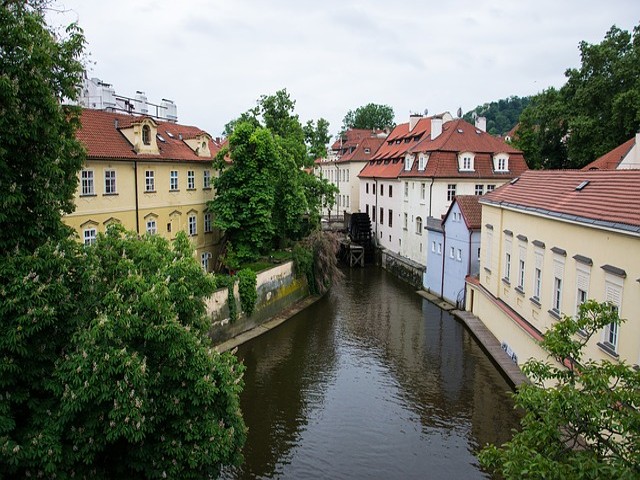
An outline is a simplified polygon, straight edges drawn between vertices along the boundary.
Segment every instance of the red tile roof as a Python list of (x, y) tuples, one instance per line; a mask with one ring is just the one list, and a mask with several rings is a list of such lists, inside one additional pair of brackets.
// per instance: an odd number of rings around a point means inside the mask
[[(342, 163), (354, 161), (368, 161), (373, 157), (380, 147), (385, 142), (385, 138), (375, 137), (369, 137), (360, 139), (352, 153), (351, 152), (343, 154), (337, 161), (337, 163)], [(369, 153), (366, 153), (367, 149)]]
[[(481, 203), (511, 206), (520, 210), (529, 211), (597, 226), (640, 233), (640, 170), (594, 170), (590, 171), (572, 170), (551, 170), (533, 171), (529, 170), (523, 173), (515, 183), (508, 183), (480, 198)], [(585, 181), (589, 182), (580, 190), (575, 189)]]
[(443, 219), (443, 223), (445, 222), (455, 203), (457, 203), (463, 217), (468, 230), (479, 230), (481, 226), (482, 209), (479, 202), (480, 196), (472, 195), (457, 195), (448, 210)]
[(359, 129), (350, 129), (345, 132), (343, 136), (338, 138), (334, 143), (331, 148), (332, 150), (337, 151), (347, 148), (353, 145), (357, 145), (359, 141), (365, 138), (375, 136), (384, 132), (381, 130)]
[(614, 170), (618, 167), (620, 163), (633, 147), (635, 144), (635, 135), (634, 137), (609, 152), (583, 167), (582, 170)]
[(209, 162), (214, 158), (220, 147), (215, 141), (208, 140), (211, 157), (199, 157), (180, 137), (188, 139), (204, 133), (200, 128), (173, 123), (153, 120), (157, 125), (157, 133), (163, 137), (164, 142), (158, 140), (159, 154), (155, 155), (145, 154), (137, 154), (120, 129), (130, 127), (133, 123), (146, 118), (142, 117), (83, 108), (81, 116), (81, 126), (77, 133), (77, 137), (85, 146), (89, 159), (154, 159), (172, 161), (200, 161)]

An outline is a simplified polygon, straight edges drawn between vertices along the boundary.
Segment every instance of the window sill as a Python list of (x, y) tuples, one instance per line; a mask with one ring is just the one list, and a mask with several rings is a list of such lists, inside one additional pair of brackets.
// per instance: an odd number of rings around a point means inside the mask
[(503, 276), (502, 281), (505, 285), (510, 286), (510, 282), (508, 278), (504, 277)]
[(561, 318), (561, 316), (560, 312), (554, 309), (550, 309), (552, 310), (548, 310), (549, 315), (558, 320), (562, 319)]
[(104, 193), (103, 196), (117, 196), (120, 194), (116, 193)]
[(203, 187), (202, 190), (206, 190), (208, 191), (212, 190), (212, 187)]
[(187, 191), (196, 191), (196, 189), (194, 188), (187, 188)]
[(80, 194), (81, 199), (82, 198), (87, 197), (95, 197), (98, 195), (94, 194)]
[(523, 296), (525, 295), (525, 293), (521, 286), (516, 286), (514, 290), (520, 295)]
[(597, 344), (600, 349), (610, 356), (616, 359), (620, 358), (619, 357), (612, 345), (611, 345), (607, 343), (598, 342)]
[(492, 274), (491, 268), (490, 270), (488, 267), (484, 267), (485, 272), (489, 274)]
[(169, 192), (172, 193), (176, 193), (181, 191), (178, 189), (170, 189)]
[(144, 193), (157, 193), (156, 190), (145, 190)]
[(537, 308), (541, 308), (541, 304), (538, 297), (533, 296), (535, 297), (530, 297), (530, 299), (529, 299), (533, 305), (537, 307)]

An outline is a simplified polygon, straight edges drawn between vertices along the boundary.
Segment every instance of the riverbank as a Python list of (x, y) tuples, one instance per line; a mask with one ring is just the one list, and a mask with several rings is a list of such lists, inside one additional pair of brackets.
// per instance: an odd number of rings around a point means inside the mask
[(221, 353), (232, 349), (277, 327), (301, 311), (318, 301), (322, 297), (317, 295), (311, 295), (292, 305), (270, 319), (259, 325), (215, 346), (215, 350)]
[(418, 290), (418, 294), (440, 308), (449, 312), (464, 324), (506, 380), (514, 390), (524, 383), (529, 383), (528, 379), (503, 349), (499, 341), (482, 322), (478, 317), (469, 312), (458, 310), (452, 305), (445, 301), (443, 299), (423, 290)]

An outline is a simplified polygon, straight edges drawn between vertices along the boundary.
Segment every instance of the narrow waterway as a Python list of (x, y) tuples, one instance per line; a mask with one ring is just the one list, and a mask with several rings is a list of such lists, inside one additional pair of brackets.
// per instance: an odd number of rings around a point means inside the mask
[(488, 477), (480, 469), (475, 455), (479, 447), (488, 442), (504, 442), (518, 423), (507, 384), (471, 336), (455, 318), (417, 295), (414, 290), (379, 268), (345, 270), (345, 280), (320, 301), (276, 329), (241, 346), (237, 353), (247, 366), (242, 403), (243, 414), (249, 430), (247, 443), (244, 449), (245, 463), (241, 468), (224, 472), (227, 478), (337, 479), (342, 478), (385, 479), (431, 478), (463, 479)]

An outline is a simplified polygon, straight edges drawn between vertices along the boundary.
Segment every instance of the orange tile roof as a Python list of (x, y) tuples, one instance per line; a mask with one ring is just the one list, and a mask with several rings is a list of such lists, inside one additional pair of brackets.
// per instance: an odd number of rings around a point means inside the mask
[[(503, 205), (529, 212), (606, 228), (629, 231), (640, 234), (640, 197), (639, 193), (640, 177), (640, 170), (594, 170), (590, 171), (572, 170), (551, 170), (533, 171), (529, 170), (524, 172), (515, 183), (508, 183), (481, 197), (480, 202), (484, 204)], [(581, 190), (575, 189), (584, 181), (589, 181)]]
[[(380, 147), (385, 142), (385, 138), (374, 137), (362, 138), (355, 147), (354, 151), (342, 155), (337, 161), (337, 163), (343, 163), (353, 161), (369, 161), (375, 154)], [(365, 153), (367, 148), (370, 153)]]
[(137, 154), (127, 138), (119, 131), (146, 117), (136, 116), (90, 109), (83, 109), (80, 117), (81, 126), (77, 133), (77, 138), (84, 144), (89, 159), (119, 159), (134, 160), (147, 159), (173, 161), (200, 161), (209, 162), (214, 158), (220, 147), (214, 140), (208, 140), (211, 157), (199, 157), (180, 137), (188, 139), (204, 133), (200, 128), (196, 127), (154, 120), (157, 125), (157, 133), (163, 137), (164, 142), (158, 140), (159, 154), (155, 155), (143, 154)]
[(615, 170), (619, 165), (635, 144), (635, 136), (629, 140), (585, 166), (581, 170)]
[(350, 129), (345, 132), (343, 136), (335, 141), (331, 148), (333, 150), (340, 150), (355, 145), (364, 138), (370, 137), (384, 132), (381, 130), (359, 129)]

